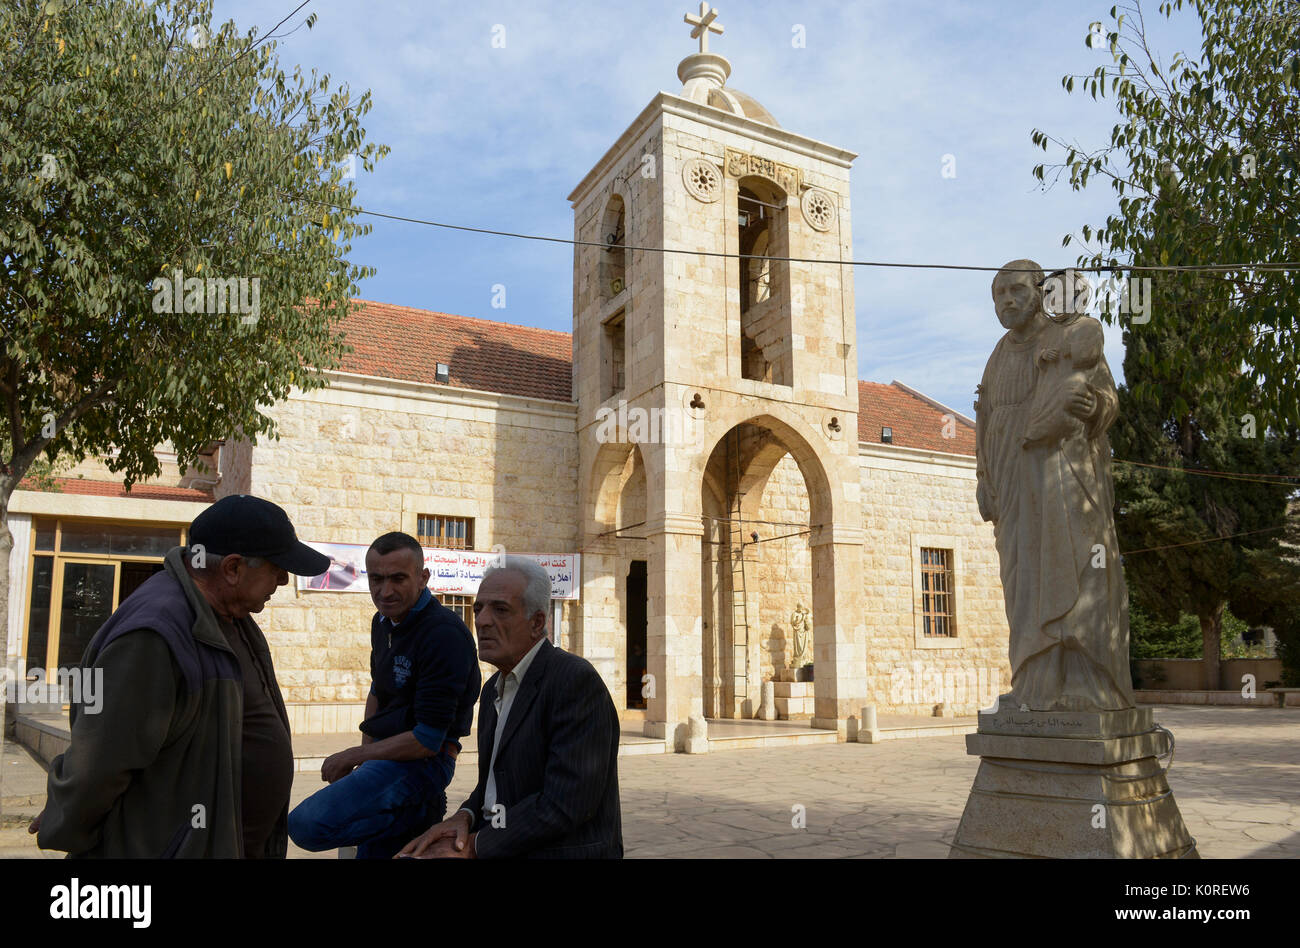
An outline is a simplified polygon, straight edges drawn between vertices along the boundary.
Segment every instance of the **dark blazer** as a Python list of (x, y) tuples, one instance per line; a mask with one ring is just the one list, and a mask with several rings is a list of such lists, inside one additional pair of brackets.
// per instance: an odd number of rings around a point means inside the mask
[(543, 641), (512, 703), (495, 764), (497, 802), (503, 806), (504, 826), (493, 827), (482, 811), (497, 722), (495, 703), (500, 671), (489, 678), (481, 694), (477, 729), (479, 777), (474, 791), (461, 807), (473, 813), (476, 851), (481, 858), (517, 857), (536, 858), (623, 858), (623, 849), (617, 769), (619, 726), (617, 712), (604, 681), (588, 661)]

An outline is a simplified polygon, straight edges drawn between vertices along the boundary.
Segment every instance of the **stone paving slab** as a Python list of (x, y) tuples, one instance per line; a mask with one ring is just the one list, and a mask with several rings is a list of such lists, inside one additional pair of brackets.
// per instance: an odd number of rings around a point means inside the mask
[(8, 813), (11, 808), (43, 803), (46, 789), (46, 773), (44, 767), (27, 748), (15, 742), (6, 740), (0, 743), (0, 814)]
[(34, 838), (27, 833), (27, 825), (43, 809), (46, 785), (46, 773), (42, 764), (23, 746), (6, 738), (0, 731), (0, 858), (64, 858), (62, 852), (44, 853), (36, 847)]
[[(963, 736), (926, 739), (709, 752), (704, 755), (655, 755), (620, 758), (619, 768), (626, 854), (631, 858), (929, 858), (946, 856), (979, 762), (966, 754)], [(1169, 781), (1186, 823), (1204, 858), (1298, 858), (1300, 849), (1300, 710), (1189, 706), (1157, 708), (1156, 721), (1172, 730), (1178, 743)], [(0, 827), (0, 856), (60, 858), (60, 853), (41, 853), (22, 827)], [(458, 768), (447, 795), (453, 809), (469, 794), (478, 773), (474, 761)], [(323, 785), (317, 771), (296, 774), (291, 800), (294, 805)], [(292, 847), (290, 858), (336, 858), (336, 852), (310, 854)], [(806, 826), (794, 827), (799, 806)]]

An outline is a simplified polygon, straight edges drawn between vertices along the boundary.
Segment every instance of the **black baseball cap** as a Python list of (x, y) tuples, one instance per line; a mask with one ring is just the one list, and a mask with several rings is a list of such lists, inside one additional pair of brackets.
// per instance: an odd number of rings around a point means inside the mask
[(327, 572), (330, 564), (330, 558), (299, 541), (286, 512), (274, 503), (249, 495), (229, 495), (219, 500), (199, 515), (190, 526), (188, 535), (190, 546), (202, 545), (207, 553), (219, 556), (234, 554), (263, 558), (295, 575), (314, 576)]

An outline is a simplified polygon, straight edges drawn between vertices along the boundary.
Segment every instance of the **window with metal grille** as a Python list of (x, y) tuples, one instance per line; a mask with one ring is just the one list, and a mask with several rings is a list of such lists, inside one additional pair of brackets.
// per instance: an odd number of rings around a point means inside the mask
[(954, 581), (952, 564), (953, 560), (952, 551), (944, 549), (921, 548), (921, 580), (924, 636), (950, 638), (956, 636), (953, 591)]
[(418, 541), (424, 546), (439, 548), (472, 550), (474, 543), (472, 518), (449, 517), (436, 515), (419, 515), (417, 521)]
[(461, 595), (447, 594), (439, 594), (437, 599), (445, 606), (457, 614), (469, 629), (473, 630), (473, 597)]

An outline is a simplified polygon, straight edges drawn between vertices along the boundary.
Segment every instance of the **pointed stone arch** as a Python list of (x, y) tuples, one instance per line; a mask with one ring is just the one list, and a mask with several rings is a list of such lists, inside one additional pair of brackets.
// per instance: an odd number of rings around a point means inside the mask
[(739, 261), (739, 310), (742, 378), (789, 386), (793, 384), (790, 262), (790, 196), (778, 183), (764, 176), (750, 174), (736, 181), (736, 220)]
[(600, 250), (599, 282), (600, 298), (606, 303), (618, 296), (628, 284), (628, 254), (623, 245), (627, 243), (627, 205), (623, 195), (615, 191), (609, 198), (602, 216), (601, 239), (606, 246)]
[[(788, 454), (797, 466), (807, 498), (809, 534), (829, 533), (835, 511), (832, 473), (814, 445), (795, 424), (770, 414), (756, 414), (730, 425), (714, 442), (701, 471), (700, 486), (705, 525), (701, 551), (701, 612), (706, 618), (701, 650), (704, 713), (719, 717), (750, 716), (757, 711), (763, 680), (772, 678), (779, 663), (769, 659), (771, 644), (759, 607), (766, 597), (767, 614), (772, 613), (772, 590), (748, 585), (761, 579), (757, 573), (745, 576), (746, 563), (758, 563), (754, 554), (762, 540), (750, 544), (749, 531), (761, 518), (760, 502), (769, 479)], [(823, 542), (813, 546), (809, 535), (813, 569), (798, 594), (812, 601), (814, 624), (814, 663), (819, 642), (828, 658), (835, 652), (841, 624), (836, 617), (846, 609), (838, 603), (834, 583), (819, 586), (810, 580), (819, 572), (834, 575), (834, 546)], [(807, 693), (816, 700), (817, 679), (809, 686), (784, 681), (774, 686), (780, 691)], [(724, 519), (709, 513), (709, 507), (726, 506)], [(793, 538), (769, 529), (767, 540)], [(834, 691), (827, 678), (823, 691)]]
[[(648, 555), (644, 535), (646, 514), (653, 478), (640, 445), (628, 441), (599, 444), (587, 474), (583, 496), (583, 593), (577, 650), (600, 669), (619, 707), (639, 707), (632, 697), (639, 694), (639, 682), (631, 681), (632, 667), (638, 663), (629, 656), (636, 640), (645, 643), (645, 606), (629, 602), (629, 581), (638, 571), (643, 578)], [(642, 624), (639, 633), (631, 625)]]
[(841, 508), (846, 507), (848, 499), (841, 480), (837, 475), (840, 466), (816, 432), (809, 429), (806, 420), (793, 412), (768, 411), (761, 413), (731, 412), (716, 420), (704, 434), (701, 440), (709, 449), (700, 453), (701, 477), (706, 476), (709, 461), (724, 439), (736, 428), (747, 425), (770, 432), (772, 438), (756, 446), (756, 450), (744, 457), (740, 483), (743, 491), (747, 492), (767, 478), (786, 452), (790, 454), (798, 466), (807, 486), (814, 522), (829, 524), (841, 515)]

